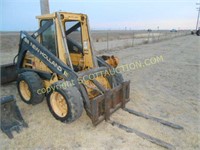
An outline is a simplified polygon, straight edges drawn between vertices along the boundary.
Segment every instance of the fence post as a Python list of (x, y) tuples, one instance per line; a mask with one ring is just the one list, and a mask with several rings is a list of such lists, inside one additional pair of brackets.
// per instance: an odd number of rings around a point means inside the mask
[(134, 32), (133, 30), (133, 34), (132, 43), (132, 48), (134, 45)]
[(150, 33), (148, 30), (148, 42), (149, 44)]

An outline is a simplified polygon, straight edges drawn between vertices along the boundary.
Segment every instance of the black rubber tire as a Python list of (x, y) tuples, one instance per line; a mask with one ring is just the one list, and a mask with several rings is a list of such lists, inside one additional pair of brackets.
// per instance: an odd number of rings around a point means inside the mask
[(117, 83), (117, 85), (119, 85), (124, 82), (124, 79), (121, 73), (115, 73), (115, 75), (114, 76)]
[(200, 29), (196, 31), (196, 35), (199, 36), (200, 36)]
[[(72, 87), (62, 88), (55, 88), (55, 90), (54, 91), (52, 90), (48, 93), (47, 94), (47, 102), (49, 109), (51, 113), (54, 117), (56, 119), (64, 123), (70, 123), (76, 120), (82, 115), (83, 109), (83, 100), (81, 95), (77, 87), (73, 86)], [(64, 97), (65, 101), (67, 104), (68, 108), (68, 112), (65, 116), (61, 117), (56, 114), (53, 109), (51, 105), (50, 99), (53, 92), (58, 92), (60, 94)], [(57, 85), (62, 84), (63, 84), (63, 81), (59, 81), (55, 83), (52, 86), (56, 87)]]
[[(99, 56), (101, 57), (97, 57), (97, 59), (99, 67), (106, 66), (104, 67), (108, 67), (112, 69), (114, 68), (110, 65), (111, 64), (106, 63), (104, 59), (102, 57), (104, 56)], [(121, 73), (114, 72), (116, 73), (113, 75), (116, 81), (117, 86), (124, 82), (124, 79)], [(111, 81), (110, 77), (108, 77), (108, 82), (109, 80), (110, 85), (113, 85), (112, 80)], [(115, 84), (114, 86), (116, 86)]]
[[(21, 98), (25, 103), (34, 105), (37, 104), (41, 103), (43, 100), (45, 96), (44, 92), (43, 94), (41, 94), (37, 93), (38, 89), (40, 89), (44, 88), (43, 82), (37, 73), (33, 72), (29, 72), (31, 71), (27, 72), (24, 72), (20, 74), (19, 75), (17, 81), (17, 86), (19, 94)], [(30, 98), (29, 100), (25, 100), (25, 99), (22, 95), (21, 90), (20, 92), (20, 87), (19, 85), (21, 81), (25, 81), (25, 83), (27, 83), (29, 90), (31, 94)]]

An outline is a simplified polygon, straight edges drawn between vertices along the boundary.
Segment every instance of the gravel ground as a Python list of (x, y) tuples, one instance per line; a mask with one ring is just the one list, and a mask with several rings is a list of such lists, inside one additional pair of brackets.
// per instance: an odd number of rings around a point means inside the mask
[[(119, 110), (112, 115), (111, 119), (150, 135), (163, 140), (175, 146), (177, 150), (196, 150), (200, 149), (200, 130), (199, 126), (200, 122), (199, 113), (200, 108), (199, 89), (199, 85), (200, 77), (199, 73), (200, 57), (200, 39), (196, 36), (189, 35), (189, 36), (180, 37), (157, 43), (153, 43), (144, 45), (140, 45), (126, 49), (98, 52), (104, 54), (115, 55), (120, 58), (120, 64), (126, 64), (138, 62), (142, 62), (142, 67), (124, 73), (124, 78), (131, 81), (131, 90), (130, 95), (131, 101), (127, 104), (127, 108), (129, 108), (176, 123), (184, 127), (184, 130), (177, 130), (167, 127), (156, 122), (135, 116), (121, 110)], [(85, 112), (82, 114), (81, 118), (71, 124), (64, 124), (54, 119), (51, 115), (45, 101), (36, 106), (27, 105), (22, 102), (17, 92), (16, 83), (12, 83), (1, 87), (1, 96), (13, 94), (16, 98), (19, 107), (24, 118), (30, 127), (23, 130), (20, 134), (14, 133), (14, 140), (8, 139), (4, 133), (0, 132), (0, 149), (59, 149), (104, 150), (119, 149), (128, 150), (135, 149), (162, 150), (163, 148), (139, 137), (133, 133), (128, 133), (103, 121), (98, 127), (94, 127)], [(13, 50), (11, 52), (1, 51), (1, 62), (8, 62), (17, 51)], [(150, 60), (159, 56), (164, 60), (153, 64), (144, 64), (145, 60)]]

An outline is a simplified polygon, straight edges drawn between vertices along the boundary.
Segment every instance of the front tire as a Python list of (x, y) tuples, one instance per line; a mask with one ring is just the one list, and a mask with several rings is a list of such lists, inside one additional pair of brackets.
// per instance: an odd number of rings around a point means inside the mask
[(69, 87), (65, 88), (61, 86), (64, 82), (59, 81), (50, 86), (52, 86), (54, 90), (51, 90), (47, 95), (47, 103), (50, 111), (53, 116), (58, 120), (65, 123), (70, 123), (78, 119), (81, 115), (83, 111), (83, 102), (82, 97), (79, 91), (76, 87)]
[(196, 31), (196, 35), (199, 36), (200, 36), (200, 29)]
[(19, 94), (21, 98), (25, 103), (34, 105), (37, 104), (41, 103), (43, 100), (45, 95), (43, 94), (37, 93), (38, 90), (44, 88), (43, 83), (41, 79), (37, 73), (28, 71), (30, 72), (24, 72), (20, 74), (19, 74), (17, 82), (17, 86)]

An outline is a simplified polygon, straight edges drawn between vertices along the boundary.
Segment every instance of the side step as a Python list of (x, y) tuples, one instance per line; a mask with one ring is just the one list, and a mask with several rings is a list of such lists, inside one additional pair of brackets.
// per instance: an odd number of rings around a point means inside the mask
[(28, 127), (27, 123), (26, 123), (22, 117), (22, 116), (14, 98), (14, 96), (10, 95), (12, 96), (8, 96), (0, 98), (1, 110), (1, 115), (0, 113), (1, 119), (1, 128), (2, 132), (3, 132), (11, 139), (13, 138), (12, 131), (16, 131), (18, 133), (20, 132), (21, 128), (26, 127)]
[(160, 123), (166, 126), (176, 129), (184, 129), (182, 126), (169, 122), (155, 117), (144, 114), (140, 112), (137, 112), (137, 111), (126, 108), (125, 108), (122, 110), (129, 112), (129, 113), (137, 116), (142, 117), (146, 119), (149, 119)]
[(108, 120), (110, 121), (106, 121), (112, 125), (117, 127), (129, 133), (134, 133), (140, 137), (149, 141), (155, 144), (165, 148), (167, 149), (174, 150), (175, 148), (174, 146), (168, 143), (156, 138), (146, 134), (137, 130), (133, 128), (128, 127), (122, 124), (118, 123), (114, 121)]

